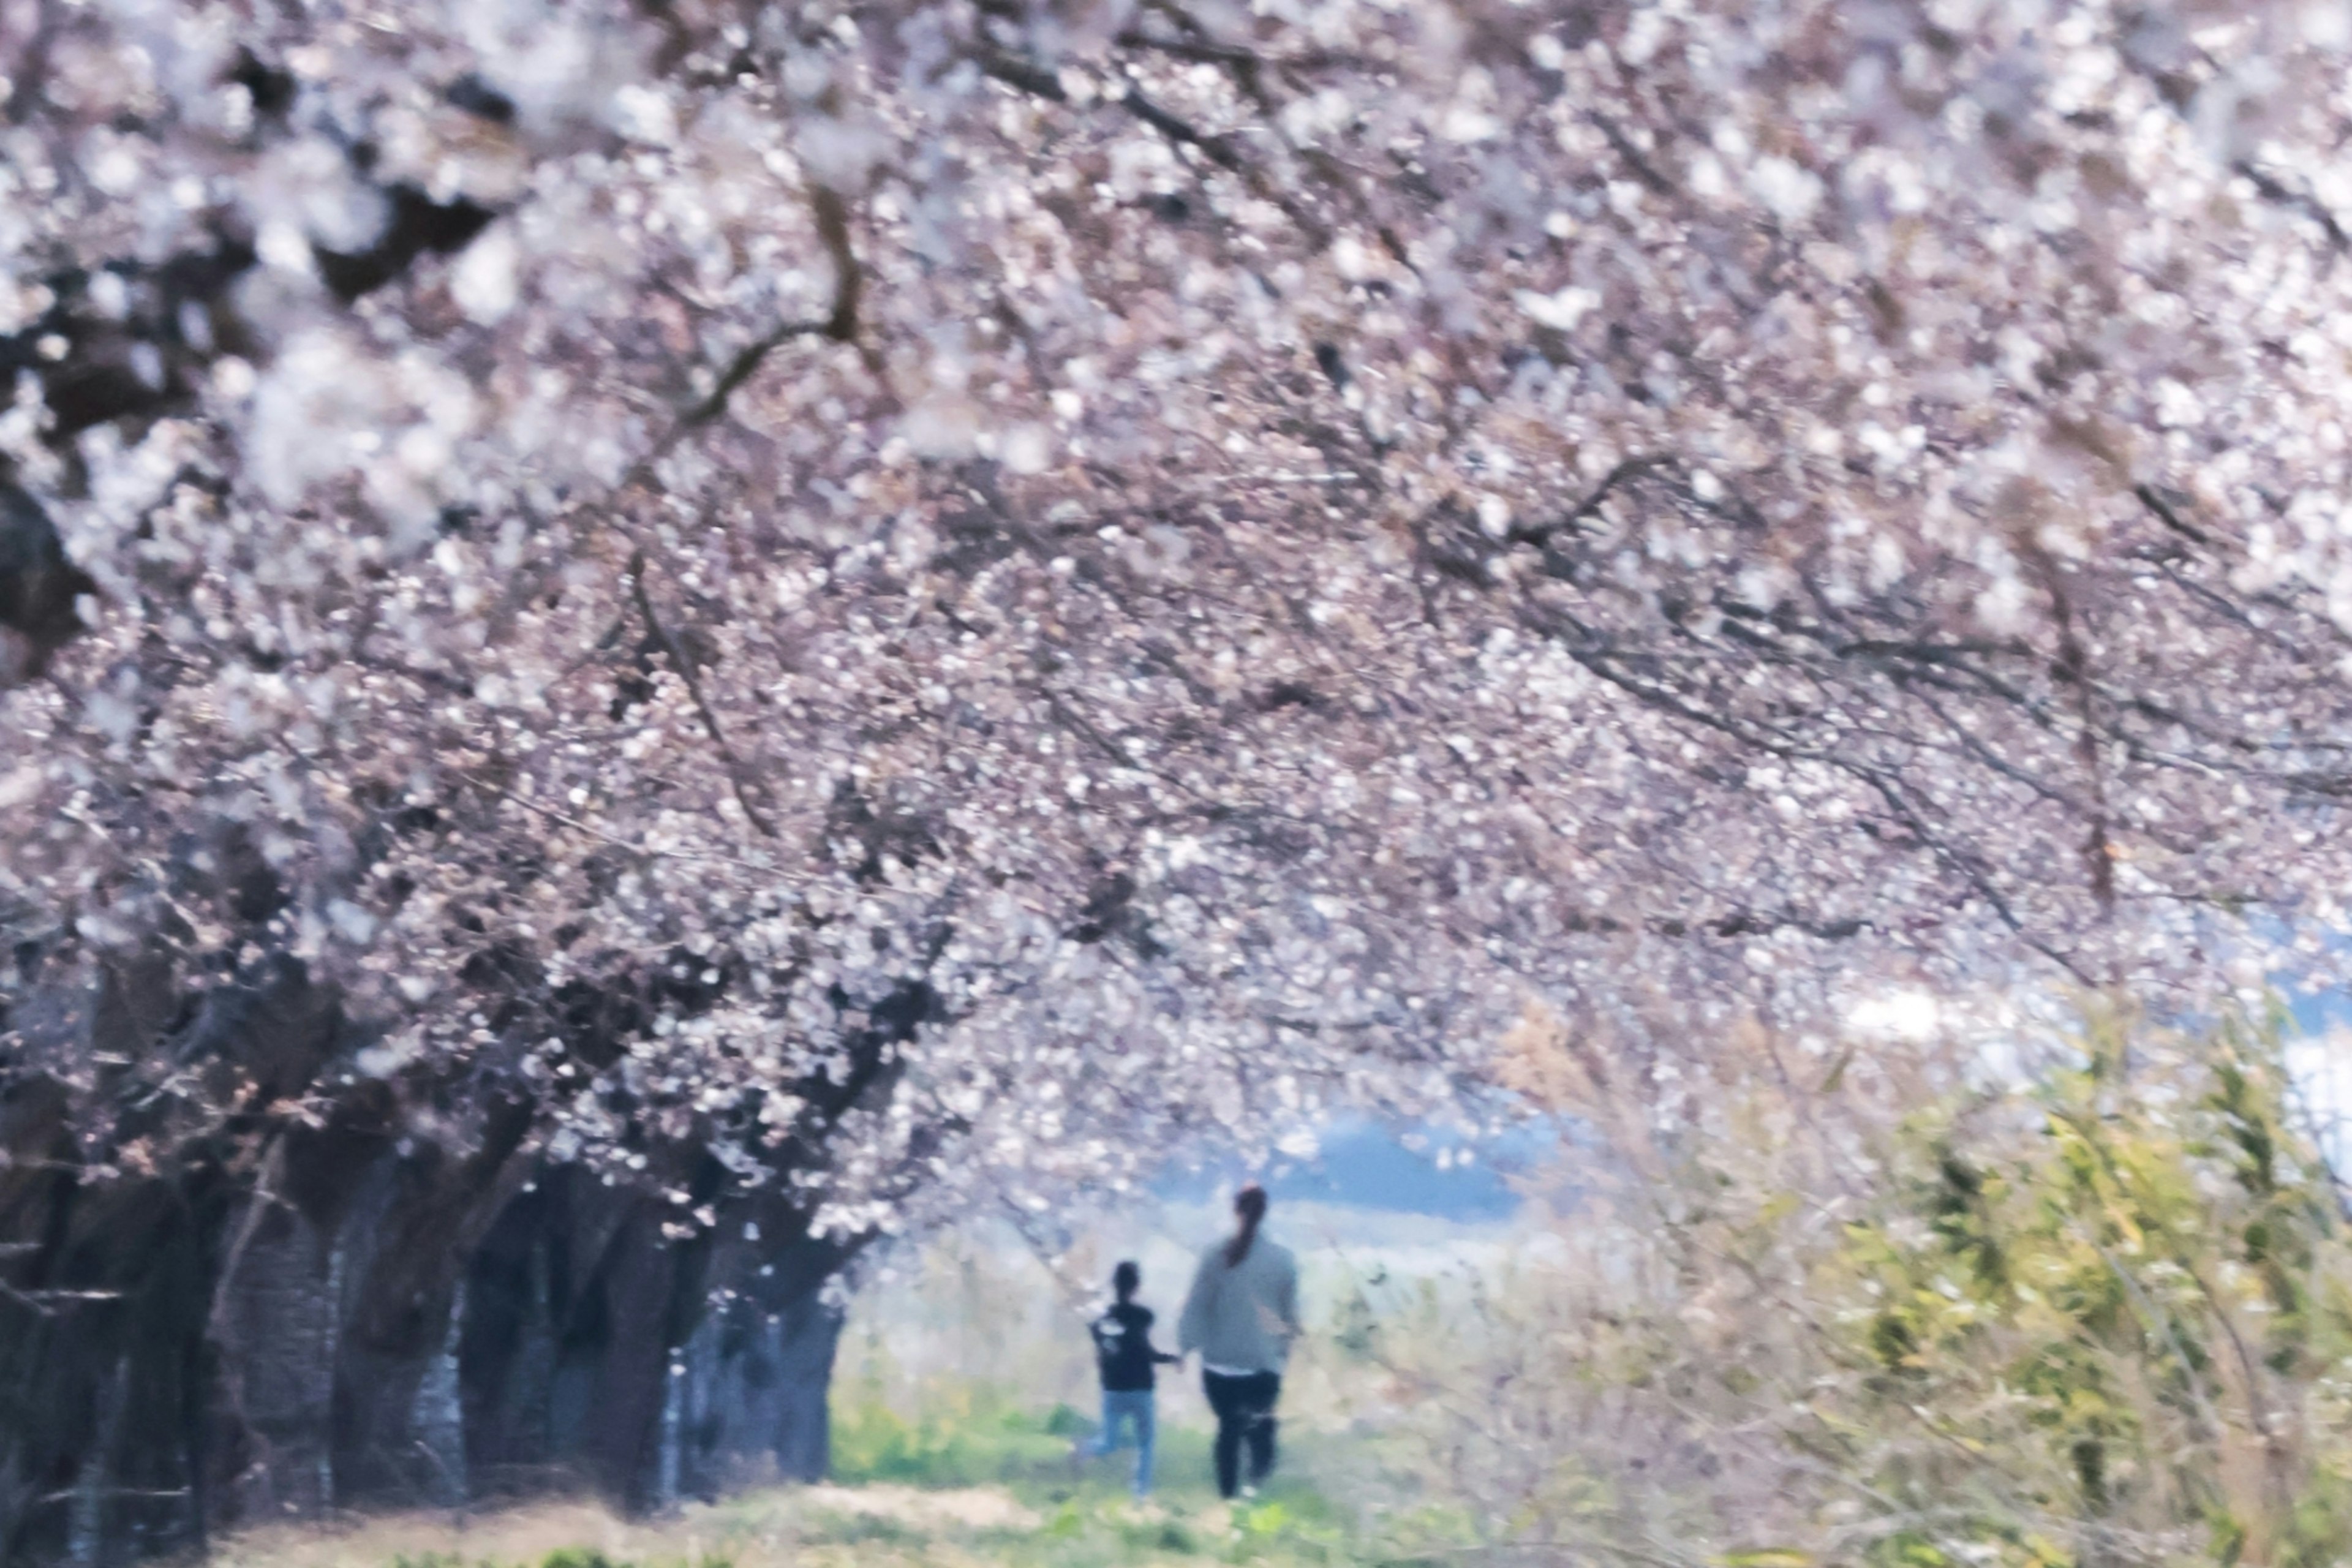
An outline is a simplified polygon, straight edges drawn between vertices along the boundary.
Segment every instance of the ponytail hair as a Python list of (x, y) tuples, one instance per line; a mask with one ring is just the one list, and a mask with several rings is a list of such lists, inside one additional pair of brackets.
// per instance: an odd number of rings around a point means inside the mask
[(1239, 1221), (1238, 1230), (1224, 1248), (1224, 1258), (1228, 1268), (1237, 1267), (1247, 1258), (1268, 1207), (1268, 1197), (1263, 1187), (1254, 1182), (1243, 1186), (1235, 1195), (1234, 1206)]

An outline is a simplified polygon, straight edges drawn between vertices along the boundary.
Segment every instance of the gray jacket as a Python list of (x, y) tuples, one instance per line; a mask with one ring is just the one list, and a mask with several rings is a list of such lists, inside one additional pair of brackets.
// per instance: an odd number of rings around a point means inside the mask
[(1239, 1266), (1228, 1267), (1225, 1261), (1226, 1242), (1219, 1242), (1202, 1254), (1179, 1321), (1178, 1339), (1182, 1351), (1199, 1351), (1205, 1365), (1234, 1372), (1282, 1371), (1291, 1341), (1299, 1333), (1297, 1267), (1292, 1252), (1260, 1234)]

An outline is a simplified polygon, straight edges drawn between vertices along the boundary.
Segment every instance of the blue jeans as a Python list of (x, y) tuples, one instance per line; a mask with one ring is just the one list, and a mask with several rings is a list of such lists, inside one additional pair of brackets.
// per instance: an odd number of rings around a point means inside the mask
[(1087, 1451), (1099, 1458), (1120, 1447), (1120, 1427), (1123, 1423), (1132, 1424), (1137, 1456), (1133, 1486), (1137, 1497), (1148, 1495), (1151, 1486), (1155, 1437), (1155, 1394), (1150, 1389), (1123, 1391), (1102, 1390), (1102, 1419), (1099, 1432)]

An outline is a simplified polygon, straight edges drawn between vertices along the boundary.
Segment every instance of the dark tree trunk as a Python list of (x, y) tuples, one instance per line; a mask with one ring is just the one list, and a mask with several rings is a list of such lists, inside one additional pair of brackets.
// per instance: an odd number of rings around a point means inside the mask
[[(535, 1168), (536, 1180), (499, 1205), (479, 1240), (462, 1251), (406, 1220), (452, 1196), (425, 1162), (387, 1154), (362, 1168), (341, 1212), (306, 1212), (279, 1194), (207, 1205), (162, 1181), (90, 1192), (52, 1175), (7, 1208), (59, 1231), (47, 1268), (16, 1271), (40, 1309), (0, 1299), (0, 1542), (6, 1561), (68, 1560), (104, 1564), (200, 1543), (209, 1529), (335, 1509), (451, 1504), (584, 1480), (622, 1506), (643, 1510), (764, 1477), (816, 1478), (826, 1466), (826, 1393), (839, 1318), (823, 1291), (842, 1251), (804, 1238), (726, 1247), (664, 1237), (658, 1206), (566, 1168)], [(721, 1278), (733, 1294), (721, 1309), (704, 1309)]]
[[(731, 1212), (723, 1243), (653, 1195), (530, 1152), (533, 1110), (520, 1102), (477, 1105), (464, 1149), (404, 1136), (388, 1091), (365, 1079), (342, 1083), (324, 1124), (257, 1125), (235, 1157), (185, 1160), (169, 1175), (84, 1173), (69, 1121), (70, 1099), (53, 1080), (26, 1074), (0, 1090), (0, 1561), (111, 1564), (200, 1545), (216, 1529), (337, 1509), (452, 1504), (583, 1479), (625, 1508), (647, 1509), (755, 1475), (820, 1475), (835, 1319), (823, 1294), (845, 1251), (809, 1240), (798, 1215), (772, 1203), (757, 1210), (758, 1242)], [(235, 1063), (261, 1102), (310, 1091), (350, 1032), (331, 1002), (288, 968), (266, 984), (209, 997), (180, 1037), (189, 1060)], [(684, 1154), (694, 1205), (714, 1197), (720, 1174), (705, 1156)]]
[(208, 1237), (217, 1232), (217, 1205), (162, 1182), (129, 1183), (102, 1191), (83, 1189), (68, 1173), (26, 1173), (21, 1169), (0, 1176), (0, 1240), (28, 1249), (13, 1273), (14, 1294), (0, 1295), (0, 1562), (43, 1556), (93, 1562), (199, 1542), (214, 1479), (206, 1427), (212, 1380), (200, 1307), (209, 1293)]
[(824, 1299), (823, 1284), (839, 1257), (823, 1244), (803, 1241), (782, 1250), (767, 1276), (750, 1270), (737, 1296), (700, 1321), (685, 1359), (688, 1412), (678, 1467), (681, 1487), (690, 1495), (709, 1496), (734, 1485), (771, 1476), (804, 1480), (822, 1479), (829, 1468), (829, 1425), (826, 1395), (840, 1325), (839, 1309)]

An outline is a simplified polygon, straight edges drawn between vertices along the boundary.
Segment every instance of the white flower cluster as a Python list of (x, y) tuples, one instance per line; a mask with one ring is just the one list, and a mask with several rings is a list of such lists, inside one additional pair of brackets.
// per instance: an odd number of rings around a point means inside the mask
[[(1265, 1135), (1343, 1099), (1422, 1108), (1468, 1081), (1527, 995), (1690, 1058), (1735, 1014), (1799, 1017), (1857, 977), (2195, 984), (2223, 948), (2285, 935), (2324, 965), (2352, 870), (2337, 818), (2352, 747), (2352, 281), (2345, 38), (2295, 6), (1999, 0), (1859, 10), (1838, 0), (1101, 6), (419, 2), (381, 11), (91, 0), (0, 12), (0, 360), (13, 374), (0, 601), (15, 686), (1, 696), (0, 919), (48, 977), (160, 961), (194, 986), (289, 952), (401, 1034), (352, 1066), (446, 1094), (527, 1091), (556, 1151), (642, 1170), (646, 1140), (710, 1147), (745, 1184), (795, 1184), (829, 1227), (886, 1230), (938, 1205), (1120, 1182), (1192, 1128)], [(92, 1096), (111, 1071), (23, 1016), (0, 1050)], [(208, 1095), (162, 1057), (127, 1069), (180, 1096)]]

